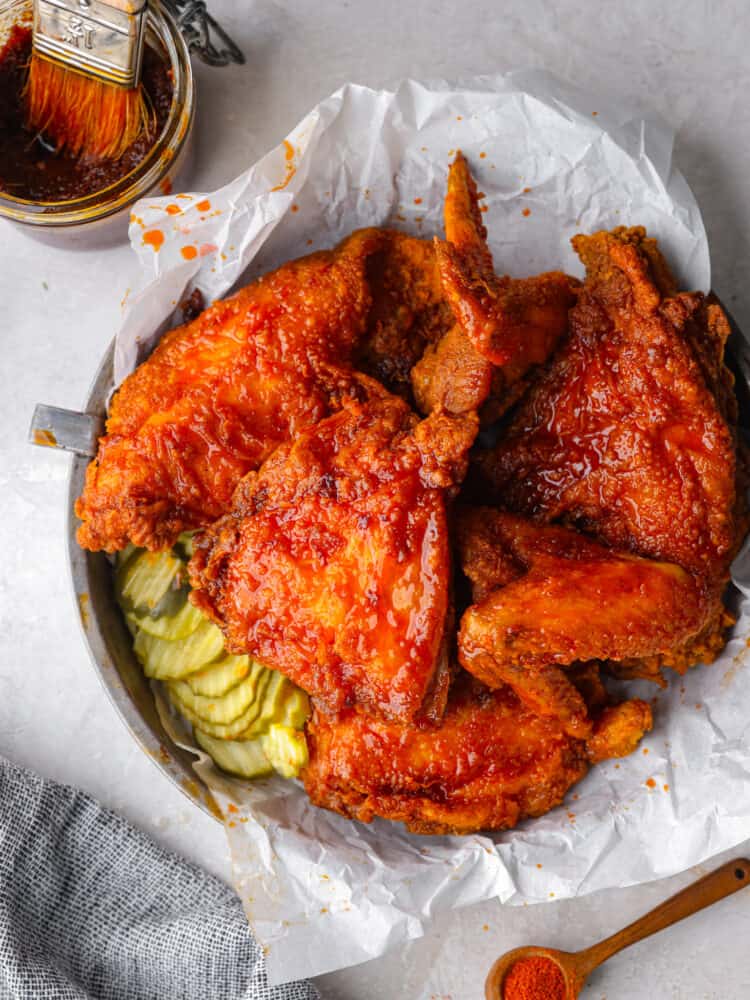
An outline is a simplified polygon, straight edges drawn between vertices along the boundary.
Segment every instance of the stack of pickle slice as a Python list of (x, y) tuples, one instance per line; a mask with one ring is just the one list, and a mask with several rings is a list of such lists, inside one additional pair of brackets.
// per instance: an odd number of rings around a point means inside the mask
[(154, 553), (130, 546), (118, 554), (115, 576), (116, 596), (134, 639), (134, 651), (147, 677), (163, 682), (172, 704), (193, 727), (196, 743), (225, 771), (246, 778), (260, 777), (275, 771), (285, 777), (296, 777), (307, 762), (307, 749), (303, 728), (310, 711), (308, 696), (277, 671), (266, 668), (250, 655), (232, 655), (225, 651), (222, 631), (188, 601), (187, 563), (192, 553), (192, 537), (187, 533), (182, 535), (172, 550)]

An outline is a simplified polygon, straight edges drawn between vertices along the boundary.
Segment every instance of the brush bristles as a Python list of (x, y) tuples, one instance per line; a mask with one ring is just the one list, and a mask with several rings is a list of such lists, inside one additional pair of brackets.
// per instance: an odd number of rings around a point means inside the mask
[(128, 90), (73, 71), (39, 56), (36, 52), (31, 58), (25, 94), (28, 126), (54, 140), (59, 149), (66, 148), (72, 155), (101, 159), (117, 159), (150, 127), (151, 117), (142, 86)]

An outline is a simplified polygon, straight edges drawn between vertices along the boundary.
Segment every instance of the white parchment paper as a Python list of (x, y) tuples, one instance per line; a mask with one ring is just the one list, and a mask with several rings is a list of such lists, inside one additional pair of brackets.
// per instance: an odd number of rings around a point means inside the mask
[[(220, 191), (144, 200), (134, 209), (129, 238), (143, 265), (143, 286), (127, 300), (116, 352), (116, 380), (125, 376), (175, 318), (174, 307), (195, 286), (210, 301), (258, 273), (310, 250), (330, 246), (357, 227), (387, 223), (427, 237), (440, 232), (447, 168), (454, 151), (462, 148), (485, 196), (486, 220), (497, 271), (521, 276), (556, 267), (581, 274), (568, 240), (577, 232), (628, 224), (644, 224), (660, 241), (684, 288), (708, 290), (710, 281), (708, 249), (699, 210), (683, 178), (672, 166), (672, 135), (663, 124), (634, 117), (626, 107), (607, 107), (538, 71), (474, 79), (459, 85), (405, 82), (393, 93), (348, 85), (317, 106), (279, 146)], [(655, 729), (632, 757), (597, 766), (558, 810), (503, 835), (419, 838), (384, 820), (365, 826), (312, 807), (298, 783), (275, 779), (248, 784), (223, 777), (203, 755), (196, 766), (222, 806), (234, 864), (234, 882), (255, 932), (266, 950), (271, 983), (322, 973), (369, 959), (422, 934), (436, 911), (492, 898), (513, 904), (573, 896), (604, 888), (630, 885), (678, 872), (750, 836), (750, 674), (745, 637), (750, 633), (750, 611), (738, 591), (735, 636), (718, 662), (672, 679), (667, 692), (644, 684), (628, 686), (631, 693), (654, 699)], [(736, 582), (750, 581), (750, 556), (737, 561)]]

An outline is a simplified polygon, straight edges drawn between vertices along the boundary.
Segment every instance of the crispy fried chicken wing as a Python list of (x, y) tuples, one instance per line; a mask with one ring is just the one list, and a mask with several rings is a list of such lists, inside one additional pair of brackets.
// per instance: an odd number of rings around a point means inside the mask
[(476, 420), (435, 414), (420, 424), (404, 402), (392, 396), (364, 404), (345, 403), (344, 408), (273, 453), (259, 471), (241, 481), (230, 512), (199, 537), (189, 571), (194, 588), (190, 598), (223, 628), (231, 650), (252, 652), (263, 662), (286, 674), (330, 712), (354, 704), (396, 720), (443, 713), (449, 677), (447, 651), (450, 614), (450, 562), (445, 497), (463, 477), (469, 449), (477, 429)]
[(450, 168), (445, 206), (446, 242), (436, 241), (435, 246), (442, 287), (458, 323), (443, 338), (426, 348), (424, 355), (412, 372), (412, 384), (417, 405), (424, 413), (439, 405), (456, 414), (485, 406), (487, 420), (494, 420), (518, 398), (523, 378), (532, 366), (544, 363), (567, 328), (569, 310), (575, 300), (576, 281), (558, 271), (520, 280), (496, 276), (479, 208), (477, 189), (464, 156), (459, 152)]
[(492, 687), (509, 683), (523, 701), (536, 712), (556, 715), (571, 735), (586, 735), (591, 730), (585, 704), (574, 684), (560, 668), (578, 661), (658, 657), (686, 644), (705, 629), (714, 615), (715, 599), (701, 580), (678, 566), (613, 551), (566, 527), (541, 525), (521, 517), (485, 508), (465, 509), (459, 519), (459, 549), (463, 570), (472, 583), (475, 603), (463, 615), (459, 635), (459, 658), (464, 667)]
[(542, 815), (560, 803), (568, 789), (588, 771), (590, 753), (599, 759), (625, 751), (652, 726), (650, 712), (644, 702), (628, 703), (627, 720), (615, 708), (609, 716), (604, 713), (591, 745), (567, 735), (556, 720), (532, 713), (523, 706), (508, 687), (490, 691), (463, 673), (452, 689), (446, 714), (438, 725), (398, 725), (351, 711), (336, 719), (316, 711), (307, 729), (310, 762), (302, 778), (314, 804), (366, 822), (377, 816), (405, 823), (409, 830), (423, 834), (460, 833), (511, 828), (524, 818)]

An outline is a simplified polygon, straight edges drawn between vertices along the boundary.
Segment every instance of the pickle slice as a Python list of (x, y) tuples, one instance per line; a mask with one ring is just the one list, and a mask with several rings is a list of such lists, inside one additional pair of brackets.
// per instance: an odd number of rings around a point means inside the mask
[(242, 655), (236, 656), (228, 654), (201, 670), (191, 675), (185, 680), (194, 694), (212, 698), (220, 697), (236, 686), (247, 676), (250, 671), (252, 661), (248, 655)]
[(183, 681), (174, 681), (169, 685), (181, 709), (188, 708), (192, 716), (200, 721), (195, 724), (200, 726), (200, 722), (217, 723), (227, 725), (243, 714), (258, 698), (260, 677), (265, 670), (257, 661), (253, 661), (249, 674), (239, 683), (222, 696), (212, 698), (195, 694), (189, 685)]
[(276, 721), (285, 726), (297, 729), (302, 729), (310, 715), (311, 709), (308, 695), (300, 689), (292, 686), (291, 691), (285, 701), (279, 717)]
[(192, 558), (194, 550), (193, 538), (195, 531), (187, 531), (180, 534), (173, 548), (174, 554), (186, 562)]
[(261, 711), (263, 695), (272, 673), (264, 668), (260, 675), (258, 683), (258, 691), (256, 699), (250, 703), (243, 713), (228, 723), (221, 723), (213, 722), (200, 718), (181, 698), (179, 692), (175, 690), (175, 685), (170, 684), (167, 688), (170, 697), (178, 711), (189, 721), (203, 732), (217, 739), (226, 740), (236, 740), (245, 732)]
[(251, 779), (272, 773), (273, 769), (265, 755), (260, 740), (238, 741), (217, 739), (195, 727), (194, 732), (197, 744), (211, 756), (215, 764), (227, 772), (244, 778)]
[(242, 739), (249, 739), (265, 733), (272, 722), (282, 721), (281, 714), (283, 705), (292, 690), (292, 685), (285, 676), (276, 671), (272, 671), (270, 680), (264, 695), (261, 710), (256, 718), (242, 734)]
[(260, 737), (263, 750), (273, 767), (282, 777), (289, 778), (297, 777), (302, 769), (307, 765), (309, 759), (307, 745), (304, 732), (294, 728), (278, 724), (272, 724), (267, 734)]
[(116, 572), (115, 585), (119, 602), (126, 613), (145, 614), (153, 612), (176, 581), (177, 576), (184, 568), (182, 561), (169, 552), (150, 552), (144, 550), (120, 563)]
[(142, 629), (137, 633), (134, 644), (134, 650), (143, 667), (146, 676), (160, 680), (168, 680), (181, 679), (202, 668), (220, 655), (224, 647), (223, 632), (215, 625), (205, 618), (194, 632), (183, 639), (172, 641), (150, 635)]
[(195, 632), (202, 622), (206, 620), (202, 612), (187, 600), (187, 590), (181, 589), (182, 600), (171, 614), (134, 614), (127, 617), (132, 618), (133, 624), (152, 636), (172, 641), (183, 639)]

